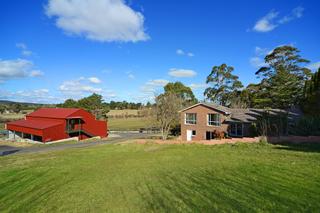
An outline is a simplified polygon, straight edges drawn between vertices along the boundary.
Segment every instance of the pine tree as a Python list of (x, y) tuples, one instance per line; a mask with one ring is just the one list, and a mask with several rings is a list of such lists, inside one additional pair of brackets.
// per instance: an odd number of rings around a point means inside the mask
[(304, 93), (304, 101), (303, 108), (305, 112), (305, 113), (315, 115), (320, 115), (320, 67), (319, 70), (313, 74), (311, 79), (306, 81), (305, 80)]
[(305, 81), (309, 79), (311, 75), (311, 71), (309, 69), (305, 68), (304, 63), (310, 62), (299, 55), (300, 51), (296, 48), (292, 46), (281, 46), (276, 48), (269, 54), (265, 58), (266, 66), (260, 68), (256, 73), (258, 75), (262, 78), (260, 85), (261, 89), (257, 96), (257, 100), (269, 100), (263, 104), (262, 102), (262, 107), (287, 108), (300, 103), (304, 98), (306, 94), (305, 91), (310, 89), (309, 85), (305, 85)]

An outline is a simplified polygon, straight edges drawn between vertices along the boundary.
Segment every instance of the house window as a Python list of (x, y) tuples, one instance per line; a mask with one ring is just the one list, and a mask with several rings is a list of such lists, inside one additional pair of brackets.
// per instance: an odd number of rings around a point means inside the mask
[(241, 123), (231, 123), (230, 127), (230, 131), (229, 131), (231, 136), (243, 136), (243, 124)]
[(196, 124), (197, 118), (197, 114), (195, 113), (186, 113), (185, 116), (185, 124)]
[(196, 136), (196, 130), (192, 130), (192, 136)]
[(220, 114), (208, 114), (208, 125), (211, 126), (221, 126), (220, 118)]

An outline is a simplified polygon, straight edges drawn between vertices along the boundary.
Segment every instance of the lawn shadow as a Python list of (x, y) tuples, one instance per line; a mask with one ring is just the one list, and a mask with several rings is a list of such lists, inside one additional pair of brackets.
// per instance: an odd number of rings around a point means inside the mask
[[(144, 203), (144, 211), (155, 212), (234, 212), (251, 212), (262, 211), (269, 207), (271, 209), (276, 208), (273, 206), (263, 205), (266, 201), (271, 203), (275, 200), (281, 200), (283, 206), (277, 206), (278, 209), (282, 209), (285, 206), (295, 204), (288, 198), (282, 197), (279, 195), (271, 194), (269, 191), (268, 181), (267, 185), (261, 186), (261, 189), (252, 188), (253, 181), (244, 174), (233, 172), (227, 174), (223, 177), (219, 177), (214, 171), (203, 170), (198, 173), (192, 173), (187, 171), (182, 173), (178, 176), (174, 174), (165, 175), (157, 184), (157, 186), (147, 181), (143, 187), (138, 187), (137, 190)], [(265, 177), (267, 181), (271, 177)], [(260, 202), (260, 206), (255, 204)]]
[(0, 145), (0, 156), (4, 156), (12, 154), (17, 152), (20, 151), (20, 148), (19, 148), (12, 146), (4, 145)]
[(282, 150), (294, 151), (309, 152), (320, 153), (320, 141), (319, 143), (315, 142), (306, 142), (296, 143), (286, 142), (283, 142), (279, 143), (274, 143), (274, 145), (280, 145), (282, 146), (277, 146), (274, 148)]

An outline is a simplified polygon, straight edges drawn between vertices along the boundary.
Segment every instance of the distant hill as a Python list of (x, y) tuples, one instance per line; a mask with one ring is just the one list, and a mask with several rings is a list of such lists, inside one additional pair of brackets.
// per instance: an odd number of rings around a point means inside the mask
[(45, 106), (43, 105), (48, 106), (54, 106), (54, 104), (48, 104), (34, 103), (24, 102), (20, 102), (5, 100), (0, 100), (0, 105), (3, 104), (5, 105), (18, 104), (32, 106)]

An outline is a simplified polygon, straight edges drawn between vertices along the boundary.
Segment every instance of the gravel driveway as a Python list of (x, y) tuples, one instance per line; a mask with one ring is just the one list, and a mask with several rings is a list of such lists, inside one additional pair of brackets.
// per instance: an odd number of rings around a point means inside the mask
[(62, 150), (70, 148), (77, 148), (88, 147), (103, 144), (110, 144), (125, 141), (131, 139), (137, 139), (144, 138), (152, 136), (152, 134), (146, 133), (140, 133), (122, 132), (124, 133), (119, 132), (115, 134), (110, 134), (109, 137), (105, 140), (90, 142), (80, 142), (73, 144), (58, 144), (45, 146), (37, 147), (22, 147), (6, 146), (8, 145), (2, 146), (0, 144), (0, 156), (4, 156), (8, 155), (17, 154), (31, 153), (46, 152), (51, 151)]

